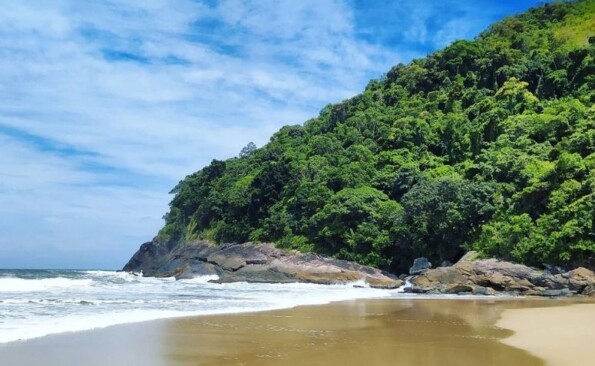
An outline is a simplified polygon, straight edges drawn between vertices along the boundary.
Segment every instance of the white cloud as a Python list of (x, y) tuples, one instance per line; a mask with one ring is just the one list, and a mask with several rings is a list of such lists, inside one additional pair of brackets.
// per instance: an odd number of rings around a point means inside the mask
[[(234, 156), (249, 140), (262, 146), (281, 125), (300, 123), (315, 115), (323, 105), (354, 95), (372, 77), (378, 76), (399, 58), (385, 48), (360, 41), (353, 34), (353, 11), (341, 1), (297, 2), (224, 1), (213, 7), (190, 1), (150, 1), (44, 2), (5, 1), (0, 17), (0, 126), (13, 132), (1, 134), (0, 157), (0, 219), (3, 233), (0, 237), (0, 255), (13, 251), (17, 242), (24, 256), (39, 249), (63, 258), (67, 267), (75, 264), (68, 253), (105, 253), (105, 263), (119, 267), (136, 248), (140, 238), (149, 239), (159, 227), (169, 199), (167, 192), (182, 177), (206, 165), (212, 159)], [(12, 266), (41, 265), (23, 258)], [(116, 58), (127, 54), (141, 62)], [(119, 253), (118, 261), (106, 254), (110, 251)], [(215, 22), (211, 29), (205, 24)]]
[[(166, 193), (182, 178), (213, 160), (234, 156), (251, 140), (261, 147), (281, 125), (303, 123), (329, 102), (337, 102), (359, 92), (370, 78), (378, 77), (393, 65), (419, 55), (420, 50), (400, 49), (398, 45), (385, 45), (376, 37), (359, 37), (379, 32), (391, 40), (392, 32), (411, 43), (445, 42), (467, 34), (474, 19), (469, 13), (462, 19), (453, 18), (437, 30), (428, 28), (429, 19), (436, 14), (436, 9), (420, 2), (382, 3), (375, 18), (367, 19), (366, 30), (358, 29), (357, 2), (335, 0), (271, 1), (227, 0), (213, 4), (187, 0), (160, 0), (36, 1), (4, 0), (0, 14), (0, 230), (0, 266), (85, 265), (120, 267), (141, 241), (155, 235), (170, 198)], [(375, 22), (389, 17), (391, 24), (386, 30)]]

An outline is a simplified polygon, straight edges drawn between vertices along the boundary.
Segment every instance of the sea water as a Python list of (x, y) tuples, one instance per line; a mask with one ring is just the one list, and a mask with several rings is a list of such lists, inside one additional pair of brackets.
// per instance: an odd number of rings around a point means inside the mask
[(362, 284), (328, 285), (302, 284), (261, 284), (239, 283), (222, 284), (210, 283), (217, 276), (207, 276), (184, 280), (176, 280), (172, 278), (152, 278), (130, 273), (110, 271), (60, 270), (0, 270), (0, 343), (29, 339), (53, 334), (107, 327), (112, 325), (175, 317), (271, 310), (311, 304), (322, 304), (334, 301), (394, 296), (401, 290), (381, 290), (369, 288)]

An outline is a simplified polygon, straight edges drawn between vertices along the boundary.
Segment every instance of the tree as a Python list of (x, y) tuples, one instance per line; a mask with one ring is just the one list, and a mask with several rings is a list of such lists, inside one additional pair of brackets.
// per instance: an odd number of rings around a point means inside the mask
[(358, 261), (375, 266), (389, 266), (389, 260), (382, 254), (391, 244), (390, 231), (401, 225), (403, 210), (397, 202), (391, 200), (383, 193), (371, 187), (362, 187), (358, 188), (346, 188), (335, 194), (330, 200), (319, 212), (312, 216), (309, 226), (309, 234), (313, 242), (320, 243), (319, 248), (323, 253), (332, 254), (338, 254), (344, 258)]
[(249, 142), (241, 151), (239, 155), (240, 158), (245, 158), (249, 157), (255, 152), (257, 148), (255, 144), (253, 142)]
[(409, 244), (412, 257), (425, 256), (438, 263), (444, 260), (455, 262), (464, 252), (463, 244), (472, 241), (477, 234), (481, 225), (490, 219), (494, 211), (491, 201), (494, 191), (488, 184), (472, 183), (457, 177), (447, 176), (434, 181), (423, 181), (414, 186), (411, 190), (404, 195), (401, 202), (405, 211), (405, 221), (408, 227)]

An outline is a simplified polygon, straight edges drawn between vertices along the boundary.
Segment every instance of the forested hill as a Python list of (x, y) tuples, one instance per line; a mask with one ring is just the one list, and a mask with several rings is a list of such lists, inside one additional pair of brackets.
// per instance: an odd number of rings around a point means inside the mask
[(415, 257), (426, 256), (434, 263), (457, 260), (468, 248), (489, 255), (538, 266), (545, 264), (595, 267), (594, 198), (595, 183), (595, 0), (548, 4), (497, 23), (473, 41), (457, 41), (445, 49), (405, 65), (394, 66), (381, 80), (373, 80), (359, 96), (324, 108), (319, 116), (299, 125), (282, 127), (263, 148), (245, 147), (238, 158), (216, 161), (181, 181), (171, 192), (175, 194), (156, 242), (181, 246), (198, 238), (221, 242), (274, 242), (280, 247), (324, 253), (401, 273)]

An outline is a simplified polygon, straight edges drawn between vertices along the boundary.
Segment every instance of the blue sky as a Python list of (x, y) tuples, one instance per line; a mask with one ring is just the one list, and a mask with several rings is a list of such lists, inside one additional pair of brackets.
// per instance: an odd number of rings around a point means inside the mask
[(261, 147), (281, 125), (303, 123), (327, 104), (340, 101), (360, 92), (370, 79), (381, 77), (391, 66), (423, 56), (457, 39), (471, 39), (493, 22), (541, 3), (537, 1), (304, 0), (258, 1), (122, 0), (70, 1), (4, 0), (0, 17), (0, 268), (120, 268), (142, 242), (150, 240), (160, 227), (171, 197), (167, 193), (179, 180), (213, 160), (235, 156), (251, 140)]

